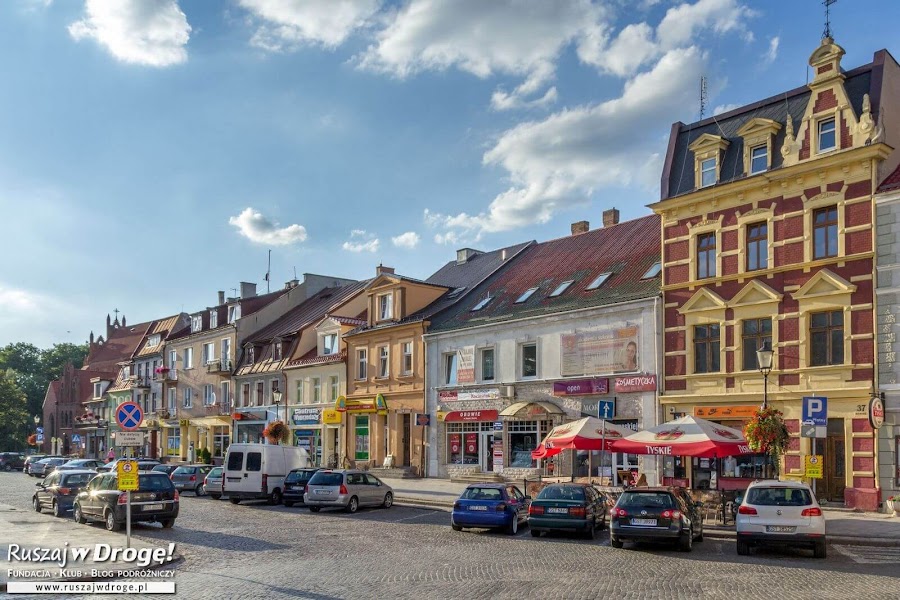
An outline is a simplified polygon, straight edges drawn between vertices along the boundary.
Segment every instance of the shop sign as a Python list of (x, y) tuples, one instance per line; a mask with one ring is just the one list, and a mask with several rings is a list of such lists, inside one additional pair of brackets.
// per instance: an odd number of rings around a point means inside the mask
[(321, 409), (317, 408), (297, 408), (293, 410), (292, 416), (292, 420), (295, 425), (306, 425), (319, 424), (321, 417)]
[(476, 382), (475, 377), (475, 346), (467, 346), (457, 351), (458, 358), (457, 381), (460, 384), (472, 384)]
[(814, 478), (819, 479), (823, 478), (823, 455), (807, 455), (805, 458), (805, 476), (808, 478)]
[(737, 419), (750, 418), (754, 416), (759, 407), (755, 405), (738, 405), (734, 406), (696, 406), (693, 410), (693, 416), (706, 419)]
[(607, 394), (609, 391), (609, 378), (592, 378), (588, 379), (559, 381), (553, 383), (553, 396), (565, 396), (586, 395)]
[(449, 441), (450, 451), (452, 454), (456, 454), (460, 452), (461, 439), (461, 434), (449, 434)]
[(477, 443), (478, 433), (465, 433), (465, 445), (467, 454), (474, 454), (477, 450)]
[(326, 409), (322, 411), (322, 422), (325, 424), (340, 424), (342, 421), (341, 413), (339, 411), (332, 409)]
[(472, 400), (495, 400), (501, 397), (499, 389), (495, 388), (489, 388), (485, 389), (460, 391), (445, 391), (439, 392), (439, 400), (442, 402), (467, 401)]
[(495, 421), (498, 417), (498, 410), (474, 410), (472, 411), (451, 411), (446, 413), (444, 417), (444, 422), (468, 422)]
[(870, 400), (868, 407), (868, 416), (870, 425), (877, 430), (883, 425), (885, 412), (883, 403), (880, 396), (873, 396)]
[(648, 391), (656, 391), (657, 387), (657, 378), (656, 374), (645, 374), (641, 375), (615, 377), (614, 391), (618, 393), (643, 392)]

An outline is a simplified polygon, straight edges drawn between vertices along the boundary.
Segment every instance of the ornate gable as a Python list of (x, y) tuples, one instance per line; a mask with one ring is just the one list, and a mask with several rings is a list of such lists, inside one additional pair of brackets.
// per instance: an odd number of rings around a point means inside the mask
[(735, 295), (729, 303), (731, 307), (762, 304), (775, 303), (781, 302), (782, 294), (780, 294), (764, 283), (755, 279), (750, 282)]
[(836, 274), (827, 269), (821, 269), (796, 292), (792, 295), (795, 300), (806, 300), (828, 296), (847, 295), (849, 300), (849, 295), (856, 291), (857, 287)]
[(682, 314), (716, 311), (724, 311), (726, 307), (726, 302), (717, 294), (704, 287), (699, 289), (678, 311)]

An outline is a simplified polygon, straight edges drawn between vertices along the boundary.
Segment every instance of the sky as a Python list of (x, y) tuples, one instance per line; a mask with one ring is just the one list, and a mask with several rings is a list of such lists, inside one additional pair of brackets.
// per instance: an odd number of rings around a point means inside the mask
[[(623, 221), (650, 214), (647, 205), (659, 199), (659, 178), (672, 123), (699, 119), (701, 74), (708, 79), (707, 117), (806, 84), (808, 58), (820, 42), (826, 17), (819, 0), (5, 0), (0, 3), (0, 235), (0, 345), (24, 341), (45, 349), (58, 342), (79, 343), (104, 332), (106, 315), (118, 310), (132, 324), (215, 305), (219, 289), (235, 297), (241, 281), (254, 282), (263, 293), (270, 249), (272, 291), (305, 272), (364, 280), (382, 263), (409, 277), (427, 278), (465, 247), (489, 250), (529, 240), (543, 241), (568, 235), (571, 223), (585, 219), (598, 228), (604, 209), (618, 208)], [(831, 7), (831, 27), (846, 69), (868, 63), (882, 47), (900, 58), (900, 3), (895, 0), (841, 0)]]

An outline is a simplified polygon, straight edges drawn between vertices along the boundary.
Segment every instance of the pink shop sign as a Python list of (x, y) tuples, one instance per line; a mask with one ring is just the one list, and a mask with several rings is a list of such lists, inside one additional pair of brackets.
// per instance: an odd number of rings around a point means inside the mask
[(592, 378), (588, 379), (559, 381), (553, 383), (553, 396), (559, 396), (589, 395), (606, 394), (609, 392), (609, 378)]
[(657, 390), (657, 378), (656, 374), (639, 374), (641, 375), (621, 376), (615, 378), (614, 391), (618, 393), (653, 391)]

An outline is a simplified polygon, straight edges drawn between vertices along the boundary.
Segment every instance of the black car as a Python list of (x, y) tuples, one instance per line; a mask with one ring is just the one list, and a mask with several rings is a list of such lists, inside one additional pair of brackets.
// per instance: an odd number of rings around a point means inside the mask
[(675, 541), (681, 551), (691, 552), (693, 540), (702, 541), (702, 525), (696, 521), (696, 516), (675, 489), (670, 487), (628, 488), (620, 496), (614, 508), (610, 510), (610, 535), (611, 545), (615, 548), (622, 548), (625, 541)]
[(542, 532), (557, 532), (562, 531), (579, 533), (590, 539), (594, 538), (595, 532), (604, 528), (608, 509), (605, 496), (588, 484), (574, 483), (556, 483), (546, 487), (533, 499), (529, 508), (529, 526), (532, 536), (539, 537)]
[[(117, 475), (113, 473), (103, 473), (95, 476), (84, 490), (79, 493), (74, 502), (74, 519), (79, 523), (90, 521), (103, 521), (108, 531), (117, 531), (126, 521), (126, 492), (117, 490)], [(179, 512), (179, 495), (172, 481), (164, 474), (156, 472), (139, 472), (139, 490), (131, 492), (131, 516), (133, 522), (140, 521), (160, 522), (164, 528), (172, 527)]]
[(14, 452), (4, 452), (0, 454), (0, 470), (6, 471), (19, 470), (23, 469), (25, 464), (25, 457), (23, 454)]
[(304, 504), (304, 496), (306, 489), (308, 483), (313, 474), (321, 469), (316, 468), (300, 468), (291, 470), (285, 478), (284, 483), (284, 490), (282, 496), (282, 501), (285, 506), (290, 507), (296, 504)]
[(41, 482), (35, 484), (36, 488), (32, 502), (35, 511), (40, 512), (46, 508), (51, 510), (54, 516), (61, 517), (73, 507), (74, 500), (79, 492), (88, 485), (91, 479), (96, 476), (96, 471), (84, 469), (85, 470), (74, 470), (56, 471), (52, 473)]

